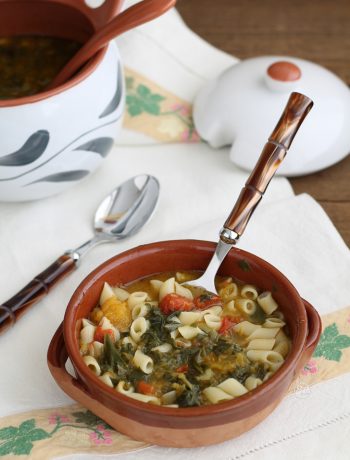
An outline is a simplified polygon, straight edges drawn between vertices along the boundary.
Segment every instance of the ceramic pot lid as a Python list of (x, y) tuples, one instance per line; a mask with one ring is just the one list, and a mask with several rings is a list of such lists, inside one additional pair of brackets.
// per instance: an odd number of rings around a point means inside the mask
[(293, 176), (311, 173), (327, 167), (341, 160), (350, 152), (350, 91), (346, 84), (330, 71), (314, 63), (297, 58), (273, 56), (263, 56), (242, 61), (226, 70), (215, 80), (207, 84), (197, 96), (194, 105), (194, 122), (201, 137), (214, 147), (232, 144), (230, 156), (232, 161), (237, 165), (249, 171), (253, 168), (261, 151), (292, 91), (302, 92), (314, 101), (314, 108), (302, 126), (290, 151), (279, 170), (279, 174)]

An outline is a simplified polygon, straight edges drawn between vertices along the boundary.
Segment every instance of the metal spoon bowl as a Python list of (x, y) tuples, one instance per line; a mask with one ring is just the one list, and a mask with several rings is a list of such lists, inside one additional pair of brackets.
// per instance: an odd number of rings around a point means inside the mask
[(155, 209), (159, 195), (159, 182), (155, 177), (146, 174), (133, 177), (115, 188), (101, 203), (97, 209), (94, 220), (94, 237), (77, 248), (66, 252), (45, 270), (34, 278), (30, 283), (9, 300), (0, 305), (0, 334), (6, 330), (18, 320), (28, 309), (32, 305), (38, 302), (60, 280), (76, 268), (81, 258), (91, 248), (101, 243), (109, 243), (132, 236), (140, 230), (151, 217)]

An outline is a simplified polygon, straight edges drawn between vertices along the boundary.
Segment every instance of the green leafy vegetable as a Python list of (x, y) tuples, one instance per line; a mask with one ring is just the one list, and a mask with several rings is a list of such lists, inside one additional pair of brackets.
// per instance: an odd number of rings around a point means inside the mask
[(234, 378), (240, 382), (241, 383), (243, 383), (246, 379), (248, 377), (251, 375), (251, 369), (249, 365), (245, 366), (237, 366), (234, 371), (230, 374), (230, 377)]
[(231, 343), (225, 340), (220, 338), (217, 343), (217, 344), (213, 346), (213, 351), (217, 356), (224, 353), (229, 350), (233, 352), (233, 353), (240, 352), (242, 349), (237, 344)]
[(101, 368), (103, 372), (108, 371), (106, 370), (111, 370), (115, 372), (120, 376), (124, 376), (127, 368), (127, 362), (123, 358), (121, 353), (115, 346), (110, 338), (109, 334), (105, 334), (104, 339), (104, 351), (103, 355), (101, 359)]
[(257, 378), (261, 378), (259, 379), (263, 380), (267, 372), (267, 368), (263, 363), (258, 363), (254, 372)]
[(200, 404), (200, 389), (198, 385), (192, 385), (192, 387), (193, 388), (184, 390), (180, 396), (179, 395), (176, 401), (180, 408), (181, 407), (186, 407), (199, 406)]

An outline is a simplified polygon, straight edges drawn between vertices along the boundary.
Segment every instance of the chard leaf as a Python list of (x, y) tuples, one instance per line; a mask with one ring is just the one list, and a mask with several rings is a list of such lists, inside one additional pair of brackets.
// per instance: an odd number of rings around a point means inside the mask
[(184, 390), (180, 396), (176, 399), (177, 404), (181, 407), (188, 407), (199, 406), (200, 404), (200, 390), (198, 385), (192, 385), (192, 389), (188, 389)]
[(104, 351), (103, 356), (101, 361), (104, 366), (107, 366), (115, 372), (119, 373), (121, 369), (125, 369), (127, 367), (127, 363), (124, 360), (120, 352), (114, 345), (109, 335), (110, 334), (105, 334), (104, 339)]

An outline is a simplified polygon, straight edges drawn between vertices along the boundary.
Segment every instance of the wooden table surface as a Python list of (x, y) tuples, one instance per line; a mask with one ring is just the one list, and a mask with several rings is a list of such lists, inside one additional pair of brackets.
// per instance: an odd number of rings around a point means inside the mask
[[(326, 67), (340, 76), (346, 83), (350, 85), (350, 0), (182, 0), (178, 0), (177, 7), (188, 26), (211, 44), (241, 59), (262, 55), (289, 55), (311, 60)], [(306, 192), (315, 198), (325, 210), (349, 247), (350, 245), (350, 156), (335, 165), (318, 173), (302, 177), (290, 179), (296, 194)]]

